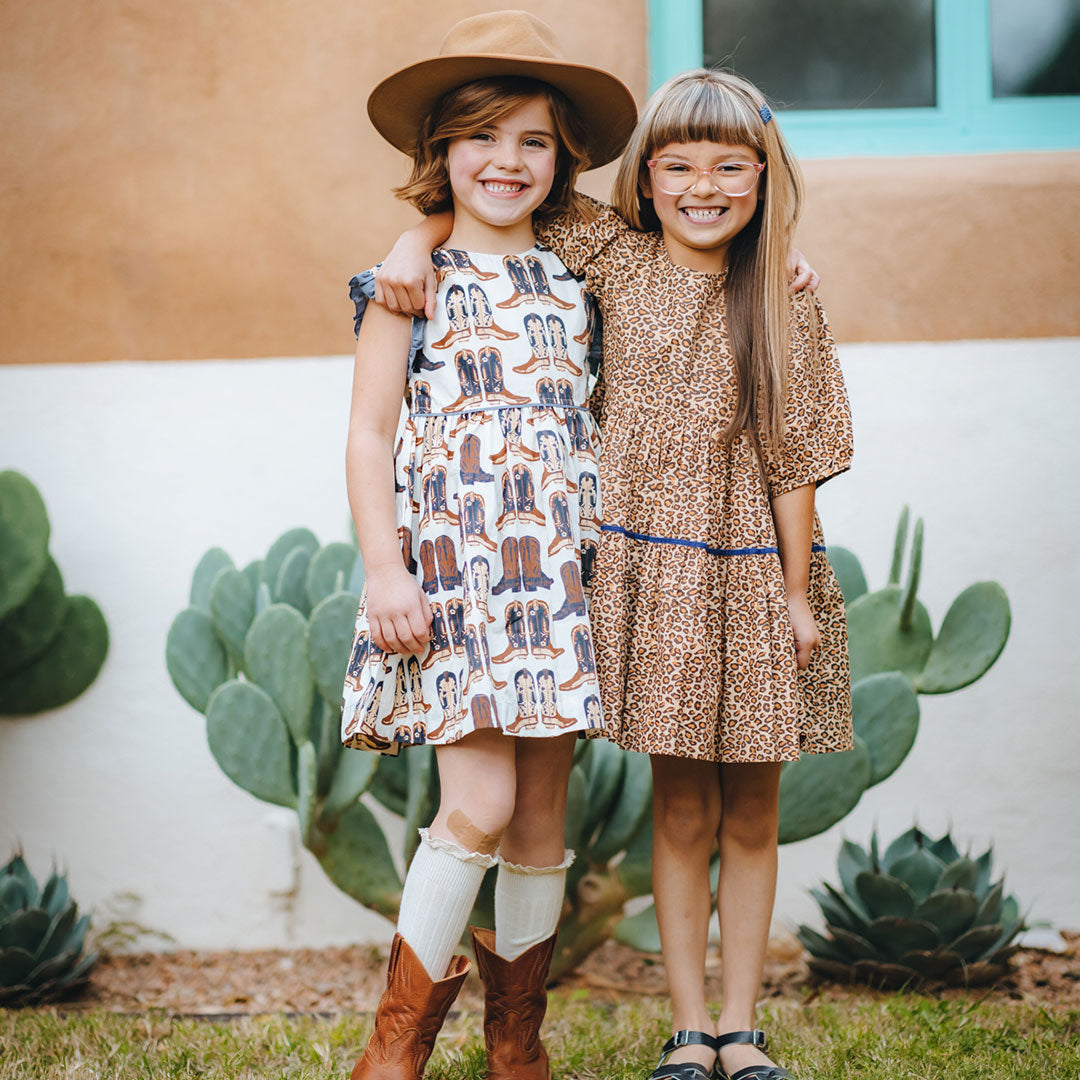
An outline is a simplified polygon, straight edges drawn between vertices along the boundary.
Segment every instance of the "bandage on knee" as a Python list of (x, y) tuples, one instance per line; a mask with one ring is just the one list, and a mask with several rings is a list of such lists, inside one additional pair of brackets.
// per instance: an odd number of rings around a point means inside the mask
[(495, 853), (499, 846), (501, 839), (501, 834), (490, 834), (479, 828), (460, 809), (454, 809), (447, 818), (447, 828), (462, 846), (468, 850), (488, 855)]

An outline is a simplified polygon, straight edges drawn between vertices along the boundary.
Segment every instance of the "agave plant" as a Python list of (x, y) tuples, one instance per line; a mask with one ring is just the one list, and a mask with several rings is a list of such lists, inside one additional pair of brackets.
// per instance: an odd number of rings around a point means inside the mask
[(99, 955), (95, 953), (81, 956), (90, 916), (78, 917), (77, 905), (70, 897), (66, 879), (54, 872), (42, 890), (29, 871), (21, 855), (15, 855), (0, 872), (0, 1005), (20, 1005), (68, 995), (86, 983)]
[(846, 840), (839, 851), (838, 869), (843, 891), (827, 883), (811, 892), (824, 916), (829, 937), (802, 925), (797, 937), (811, 954), (810, 969), (828, 978), (881, 986), (917, 985), (927, 980), (974, 986), (993, 981), (1005, 973), (1016, 935), (1025, 928), (1016, 898), (1004, 895), (1004, 878), (992, 883), (992, 855), (989, 849), (977, 858), (960, 854), (949, 834), (933, 841), (915, 826), (893, 841), (880, 857), (876, 829), (868, 851)]

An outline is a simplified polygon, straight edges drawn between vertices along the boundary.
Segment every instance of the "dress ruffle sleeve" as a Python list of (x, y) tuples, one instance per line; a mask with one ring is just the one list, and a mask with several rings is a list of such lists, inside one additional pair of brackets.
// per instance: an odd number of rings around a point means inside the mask
[(785, 416), (786, 432), (780, 449), (765, 450), (765, 468), (771, 497), (775, 497), (808, 484), (819, 485), (850, 467), (853, 449), (851, 412), (833, 334), (819, 301), (811, 293), (801, 292), (792, 299), (789, 382)]
[(629, 225), (612, 207), (600, 201), (581, 195), (593, 215), (591, 219), (576, 213), (561, 213), (545, 221), (535, 221), (534, 230), (538, 240), (555, 252), (571, 272), (585, 280), (586, 289), (602, 302), (605, 282), (616, 259), (620, 241), (631, 233)]
[[(354, 324), (354, 333), (358, 335), (368, 304), (374, 297), (376, 272), (381, 264), (363, 271), (351, 278), (349, 284), (350, 298), (355, 305)], [(409, 360), (410, 367), (416, 355), (423, 347), (425, 319), (412, 318)]]

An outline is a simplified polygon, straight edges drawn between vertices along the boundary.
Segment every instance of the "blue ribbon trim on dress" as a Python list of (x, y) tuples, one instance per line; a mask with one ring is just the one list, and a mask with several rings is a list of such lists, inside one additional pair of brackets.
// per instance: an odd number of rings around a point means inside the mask
[(502, 411), (512, 409), (545, 408), (556, 409), (571, 409), (579, 411), (588, 411), (588, 407), (584, 405), (569, 405), (560, 403), (542, 402), (524, 402), (526, 403), (508, 405), (504, 404), (491, 404), (463, 410), (450, 410), (430, 412), (413, 411), (408, 414), (412, 417), (467, 415), (481, 412)]
[[(635, 532), (616, 525), (601, 524), (601, 530), (616, 533), (634, 539), (653, 543), (666, 544), (701, 549), (712, 555), (727, 556), (779, 554), (778, 548), (774, 546), (735, 548), (720, 548), (709, 545), (702, 541), (665, 537)], [(812, 544), (811, 552), (825, 552), (828, 548), (821, 544)]]

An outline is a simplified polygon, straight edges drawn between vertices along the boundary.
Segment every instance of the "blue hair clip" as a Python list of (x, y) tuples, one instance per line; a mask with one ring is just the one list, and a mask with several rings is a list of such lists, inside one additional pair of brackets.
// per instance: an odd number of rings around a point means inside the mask
[(767, 124), (771, 121), (773, 114), (767, 105), (762, 105), (759, 110), (759, 113), (764, 123)]

